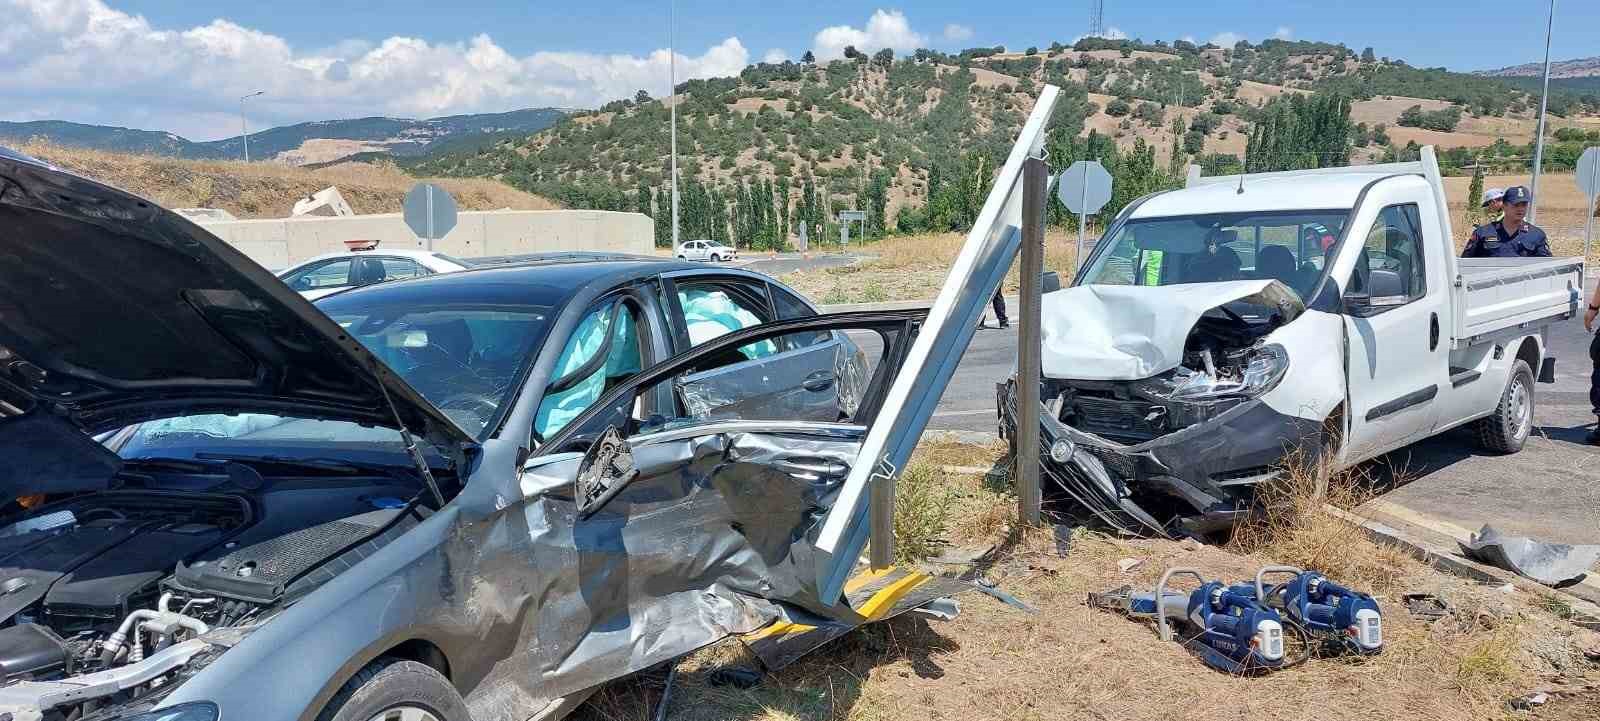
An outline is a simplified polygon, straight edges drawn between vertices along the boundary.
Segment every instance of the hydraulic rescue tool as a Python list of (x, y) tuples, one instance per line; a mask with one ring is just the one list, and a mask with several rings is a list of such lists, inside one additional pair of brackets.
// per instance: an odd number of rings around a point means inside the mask
[[(1269, 566), (1258, 570), (1251, 594), (1269, 607), (1282, 610), (1287, 619), (1304, 628), (1310, 637), (1316, 638), (1331, 646), (1336, 646), (1364, 655), (1381, 653), (1383, 643), (1381, 610), (1373, 597), (1333, 582), (1321, 573), (1288, 566)], [(1267, 574), (1289, 574), (1292, 579), (1267, 589), (1263, 583)]]
[[(1194, 568), (1172, 568), (1162, 576), (1153, 593), (1134, 593), (1127, 587), (1103, 594), (1091, 594), (1089, 600), (1092, 605), (1121, 611), (1132, 617), (1154, 617), (1162, 640), (1173, 640), (1174, 634), (1168, 622), (1176, 622), (1188, 629), (1181, 643), (1213, 668), (1235, 674), (1270, 672), (1304, 660), (1300, 658), (1286, 661), (1285, 625), (1278, 612), (1261, 604), (1249, 588), (1232, 587), (1219, 580), (1208, 581)], [(1188, 593), (1166, 591), (1167, 582), (1175, 575), (1190, 575), (1201, 582), (1202, 586)]]

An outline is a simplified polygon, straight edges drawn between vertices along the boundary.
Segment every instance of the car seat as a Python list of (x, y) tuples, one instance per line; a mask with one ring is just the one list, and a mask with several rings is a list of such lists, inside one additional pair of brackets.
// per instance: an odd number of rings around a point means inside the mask
[(1261, 279), (1270, 279), (1277, 280), (1292, 288), (1296, 287), (1296, 282), (1299, 278), (1299, 274), (1293, 253), (1285, 247), (1276, 245), (1266, 245), (1261, 250), (1257, 258), (1256, 275)]

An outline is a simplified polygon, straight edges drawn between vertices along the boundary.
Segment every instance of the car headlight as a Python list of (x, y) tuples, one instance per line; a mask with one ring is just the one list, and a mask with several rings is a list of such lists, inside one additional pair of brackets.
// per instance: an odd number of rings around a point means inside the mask
[(218, 721), (220, 713), (216, 705), (209, 702), (190, 702), (120, 718), (118, 721)]
[(1289, 365), (1287, 351), (1279, 344), (1264, 344), (1249, 351), (1239, 375), (1219, 377), (1203, 372), (1193, 373), (1178, 383), (1169, 396), (1172, 400), (1194, 402), (1257, 397), (1275, 388), (1285, 375)]

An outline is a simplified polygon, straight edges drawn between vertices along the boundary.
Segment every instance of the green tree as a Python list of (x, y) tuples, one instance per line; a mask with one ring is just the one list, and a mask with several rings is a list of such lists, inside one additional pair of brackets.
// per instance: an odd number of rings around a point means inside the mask
[(808, 50), (801, 56), (801, 63), (808, 65), (814, 65), (816, 61), (813, 51)]
[(1115, 98), (1108, 102), (1105, 108), (1105, 114), (1115, 117), (1122, 117), (1128, 115), (1131, 111), (1131, 107), (1127, 101), (1119, 97)]
[(1474, 170), (1468, 189), (1466, 201), (1467, 215), (1470, 222), (1476, 222), (1481, 216), (1481, 200), (1484, 189), (1484, 172), (1483, 167), (1480, 163)]

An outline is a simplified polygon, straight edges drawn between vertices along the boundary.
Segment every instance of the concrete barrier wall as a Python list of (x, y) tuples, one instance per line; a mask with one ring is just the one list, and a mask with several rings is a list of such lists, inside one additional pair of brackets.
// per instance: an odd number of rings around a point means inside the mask
[[(434, 244), (434, 250), (459, 257), (496, 256), (548, 251), (587, 250), (649, 254), (653, 250), (654, 226), (651, 217), (638, 213), (580, 210), (536, 211), (468, 211), (459, 213), (456, 228)], [(349, 216), (203, 222), (199, 224), (270, 270), (281, 270), (320, 254), (345, 250), (344, 240), (381, 240), (380, 248), (421, 248), (425, 245), (414, 236), (399, 213)]]

